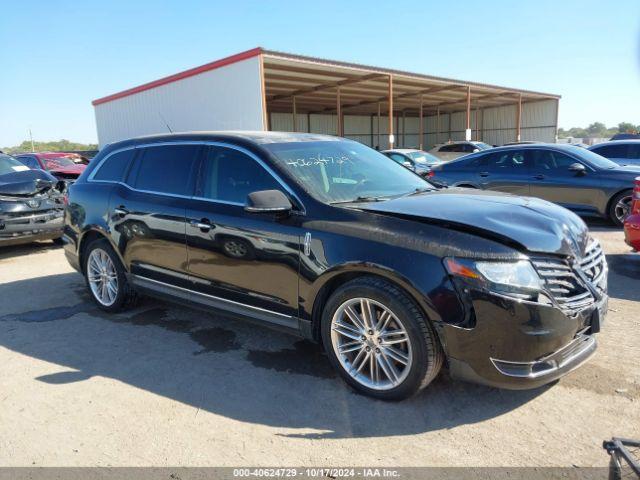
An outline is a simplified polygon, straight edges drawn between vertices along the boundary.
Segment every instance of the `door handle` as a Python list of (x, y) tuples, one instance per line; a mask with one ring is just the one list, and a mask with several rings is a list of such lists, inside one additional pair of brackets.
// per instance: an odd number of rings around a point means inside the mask
[(125, 207), (121, 206), (119, 207), (114, 208), (113, 212), (120, 217), (124, 217), (130, 213)]
[(481, 177), (488, 177), (489, 175), (489, 173), (487, 172), (480, 172), (479, 175)]
[(538, 175), (534, 175), (534, 179), (541, 180), (543, 180), (545, 177), (545, 175), (541, 174), (536, 174)]
[(209, 220), (205, 219), (203, 219), (199, 221), (197, 220), (191, 220), (189, 224), (192, 228), (196, 228), (202, 231), (203, 232), (207, 232), (211, 230), (212, 226)]

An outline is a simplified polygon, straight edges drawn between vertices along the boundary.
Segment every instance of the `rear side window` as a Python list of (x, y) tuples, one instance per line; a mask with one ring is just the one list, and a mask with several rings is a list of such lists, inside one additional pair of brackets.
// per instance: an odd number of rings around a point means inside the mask
[(514, 173), (517, 171), (523, 171), (527, 169), (526, 158), (526, 152), (521, 150), (514, 150), (516, 151), (498, 152), (487, 155), (488, 162), (487, 167), (489, 171), (494, 173), (505, 172)]
[(277, 189), (282, 190), (281, 186), (270, 173), (265, 170), (258, 162), (244, 153), (231, 148), (221, 147), (209, 147), (200, 176), (202, 184), (199, 188), (198, 195), (204, 198), (244, 204), (248, 194), (256, 191)]
[(129, 165), (135, 154), (135, 149), (130, 149), (118, 152), (111, 155), (105, 160), (94, 175), (92, 179), (103, 181), (107, 181), (120, 182), (124, 180), (124, 177)]
[(15, 157), (19, 159), (18, 160), (31, 169), (39, 170), (42, 168), (41, 167), (37, 159), (33, 156), (18, 156), (20, 157)]
[(457, 144), (450, 144), (452, 145), (447, 145), (443, 146), (438, 150), (441, 152), (460, 152), (461, 150), (459, 145)]
[(625, 144), (619, 144), (615, 145), (614, 144), (610, 145), (605, 145), (601, 147), (597, 147), (592, 149), (593, 152), (598, 154), (607, 158), (628, 158), (627, 154), (628, 146)]
[(159, 146), (140, 148), (135, 163), (128, 176), (127, 183), (135, 189), (151, 192), (179, 195), (191, 195), (193, 190), (191, 185), (192, 171), (200, 149), (200, 145), (159, 145)]

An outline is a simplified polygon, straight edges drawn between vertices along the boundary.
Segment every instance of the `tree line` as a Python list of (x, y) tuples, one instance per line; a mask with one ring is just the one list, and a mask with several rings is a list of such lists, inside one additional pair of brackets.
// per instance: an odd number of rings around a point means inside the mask
[(621, 122), (615, 127), (607, 127), (603, 122), (594, 122), (585, 128), (579, 127), (573, 127), (567, 130), (560, 128), (558, 130), (558, 138), (565, 138), (571, 137), (576, 138), (609, 138), (618, 133), (636, 133), (640, 132), (640, 124), (636, 125), (629, 122)]
[[(52, 151), (50, 152), (63, 151), (98, 150), (98, 144), (87, 144), (76, 142), (74, 142), (64, 139), (56, 141), (33, 141), (33, 151), (37, 152)], [(10, 147), (0, 148), (0, 149), (6, 153), (32, 152), (32, 146), (31, 141), (25, 139), (21, 144)]]

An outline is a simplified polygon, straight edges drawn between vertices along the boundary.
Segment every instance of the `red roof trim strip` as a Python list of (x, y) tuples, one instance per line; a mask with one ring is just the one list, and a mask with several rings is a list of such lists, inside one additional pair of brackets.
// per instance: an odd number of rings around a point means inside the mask
[(170, 83), (180, 80), (235, 63), (260, 55), (263, 51), (262, 47), (259, 47), (243, 52), (203, 65), (141, 85), (104, 97), (92, 101), (93, 106), (105, 103), (148, 90)]

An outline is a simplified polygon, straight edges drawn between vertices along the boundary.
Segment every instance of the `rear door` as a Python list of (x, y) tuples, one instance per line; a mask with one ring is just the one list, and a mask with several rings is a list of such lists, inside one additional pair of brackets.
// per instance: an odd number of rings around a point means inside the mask
[(298, 215), (288, 215), (246, 212), (244, 206), (248, 194), (256, 191), (277, 189), (286, 192), (284, 187), (258, 157), (242, 148), (229, 145), (212, 145), (207, 147), (198, 176), (197, 192), (187, 212), (188, 269), (193, 281), (193, 289), (201, 295), (198, 300), (229, 309), (240, 308), (240, 313), (275, 323), (290, 326), (297, 316), (298, 302), (298, 277), (301, 231)]
[(479, 176), (479, 183), (483, 189), (499, 191), (513, 194), (526, 196), (530, 194), (530, 177), (529, 170), (530, 168), (529, 151), (525, 149), (518, 149), (488, 153), (482, 157), (486, 159), (485, 165), (480, 167)]
[[(531, 188), (531, 195), (556, 203), (572, 210), (588, 212), (596, 212), (603, 201), (600, 185), (601, 183), (596, 171), (576, 158), (559, 151), (546, 149), (531, 150), (532, 155)], [(584, 165), (586, 169), (584, 173), (569, 170), (572, 164), (580, 163)]]
[(136, 148), (136, 156), (124, 182), (115, 185), (111, 194), (109, 212), (109, 224), (121, 255), (132, 274), (140, 278), (135, 281), (150, 282), (157, 287), (163, 284), (189, 288), (187, 266), (185, 214), (188, 202), (194, 191), (196, 163), (203, 146), (196, 144), (158, 144)]

